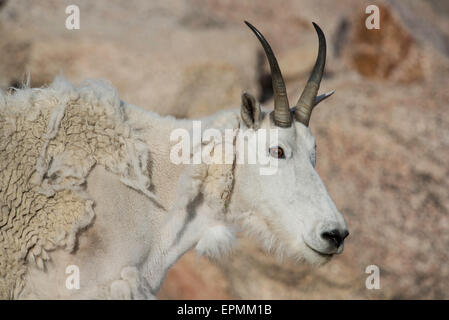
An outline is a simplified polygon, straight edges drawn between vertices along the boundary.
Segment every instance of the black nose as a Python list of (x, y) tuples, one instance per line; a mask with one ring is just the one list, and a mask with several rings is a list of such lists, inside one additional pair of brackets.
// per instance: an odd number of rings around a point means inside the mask
[(321, 235), (322, 238), (326, 240), (332, 244), (337, 248), (339, 248), (341, 244), (342, 244), (344, 240), (349, 234), (350, 233), (346, 230), (340, 231), (341, 230), (334, 229), (334, 230), (323, 232)]

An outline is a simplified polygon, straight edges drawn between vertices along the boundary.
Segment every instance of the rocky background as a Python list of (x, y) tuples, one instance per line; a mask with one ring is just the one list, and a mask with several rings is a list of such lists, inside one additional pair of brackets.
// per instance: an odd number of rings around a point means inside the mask
[[(122, 99), (160, 113), (190, 118), (213, 113), (221, 109), (239, 107), (241, 91), (245, 90), (256, 94), (265, 105), (272, 105), (271, 86), (266, 64), (258, 42), (242, 21), (248, 20), (258, 27), (269, 40), (276, 53), (288, 87), (290, 101), (296, 101), (314, 63), (318, 41), (310, 22), (316, 21), (325, 32), (328, 42), (328, 59), (321, 91), (337, 90), (334, 95), (315, 111), (310, 125), (318, 144), (318, 170), (337, 205), (346, 218), (351, 234), (346, 242), (344, 253), (323, 267), (317, 268), (278, 261), (262, 252), (252, 239), (242, 239), (233, 256), (216, 263), (203, 258), (197, 259), (194, 252), (189, 252), (171, 270), (159, 295), (160, 299), (372, 299), (449, 299), (449, 1), (390, 0), (365, 2), (357, 0), (303, 0), (267, 1), (245, 0), (132, 0), (126, 1), (0, 0), (0, 87), (6, 89), (23, 85), (29, 72), (32, 87), (46, 85), (61, 72), (76, 84), (89, 77), (107, 79), (119, 90)], [(65, 7), (76, 3), (81, 9), (81, 30), (65, 29)], [(380, 30), (365, 29), (366, 5), (375, 4), (380, 8)], [(380, 290), (367, 290), (365, 268), (373, 264), (380, 268)]]

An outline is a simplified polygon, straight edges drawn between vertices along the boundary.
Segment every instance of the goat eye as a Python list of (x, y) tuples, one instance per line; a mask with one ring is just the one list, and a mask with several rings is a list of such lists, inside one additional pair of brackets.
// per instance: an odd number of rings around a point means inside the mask
[(281, 147), (277, 146), (278, 147), (273, 147), (269, 149), (270, 155), (271, 156), (275, 158), (277, 158), (281, 159), (285, 158), (285, 154), (283, 149)]

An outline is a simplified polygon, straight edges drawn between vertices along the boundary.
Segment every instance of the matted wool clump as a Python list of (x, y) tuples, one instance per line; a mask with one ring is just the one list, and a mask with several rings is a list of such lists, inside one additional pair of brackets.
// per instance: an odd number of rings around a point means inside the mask
[(23, 288), (28, 264), (34, 264), (43, 269), (49, 257), (48, 251), (61, 247), (70, 251), (74, 249), (78, 231), (90, 224), (94, 215), (93, 202), (85, 192), (85, 179), (95, 164), (102, 164), (109, 170), (120, 175), (122, 182), (153, 199), (153, 194), (147, 190), (150, 184), (147, 171), (148, 147), (128, 125), (124, 116), (122, 104), (115, 89), (103, 82), (89, 81), (77, 88), (59, 77), (47, 88), (32, 89), (28, 88), (19, 89), (9, 94), (0, 93), (0, 299), (15, 298)]

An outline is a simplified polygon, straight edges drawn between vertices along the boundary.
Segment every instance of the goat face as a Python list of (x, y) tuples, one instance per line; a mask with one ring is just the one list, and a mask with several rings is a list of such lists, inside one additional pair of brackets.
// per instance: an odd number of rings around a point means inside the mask
[[(237, 139), (237, 143), (246, 143), (244, 147), (237, 145), (237, 150), (253, 150), (258, 149), (259, 153), (264, 152), (269, 157), (270, 165), (258, 163), (250, 164), (246, 161), (242, 163), (237, 163), (235, 170), (235, 180), (232, 204), (236, 206), (237, 218), (243, 228), (259, 236), (268, 249), (283, 249), (278, 251), (299, 260), (303, 259), (315, 264), (321, 264), (329, 260), (333, 254), (343, 252), (343, 240), (348, 234), (344, 219), (337, 209), (315, 169), (316, 149), (315, 140), (309, 128), (296, 121), (288, 128), (280, 128), (275, 125), (269, 115), (264, 114), (260, 124), (260, 128), (255, 130), (248, 128), (246, 133), (242, 130), (247, 139)], [(265, 144), (261, 147), (256, 138), (259, 131), (266, 131), (268, 136)], [(277, 133), (277, 139), (271, 139), (270, 134)]]
[[(344, 219), (337, 209), (315, 169), (316, 149), (315, 140), (308, 126), (312, 110), (317, 104), (331, 95), (332, 93), (317, 96), (319, 86), (324, 70), (326, 51), (326, 44), (324, 34), (318, 26), (314, 24), (319, 40), (319, 52), (313, 71), (299, 100), (295, 107), (290, 109), (283, 79), (276, 59), (268, 43), (260, 32), (252, 24), (247, 23), (262, 44), (269, 61), (272, 76), (274, 96), (274, 111), (270, 113), (263, 113), (253, 96), (246, 93), (242, 94), (242, 105), (241, 109), (242, 127), (240, 135), (246, 135), (248, 139), (237, 139), (237, 154), (243, 150), (257, 150), (257, 154), (264, 153), (276, 164), (273, 173), (261, 174), (267, 165), (262, 163), (250, 164), (246, 161), (237, 163), (235, 170), (235, 182), (232, 203), (237, 206), (242, 215), (238, 218), (245, 228), (261, 237), (266, 247), (283, 248), (279, 251), (299, 260), (303, 259), (314, 264), (321, 264), (329, 260), (332, 255), (343, 251), (343, 242), (348, 233)], [(263, 146), (254, 137), (265, 130), (267, 137)], [(277, 139), (271, 139), (275, 135)]]

